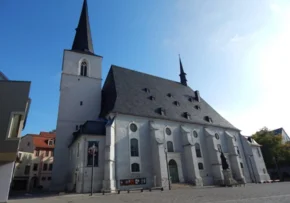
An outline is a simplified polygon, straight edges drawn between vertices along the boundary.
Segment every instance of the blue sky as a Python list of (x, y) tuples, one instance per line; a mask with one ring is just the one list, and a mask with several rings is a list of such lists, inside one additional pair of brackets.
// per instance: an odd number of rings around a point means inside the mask
[[(178, 54), (181, 54), (189, 85), (194, 89), (198, 89), (202, 97), (229, 121), (241, 130), (243, 134), (248, 135), (265, 126), (271, 129), (281, 127), (290, 133), (290, 125), (288, 116), (290, 112), (289, 80), (290, 50), (290, 1), (284, 0), (213, 0), (148, 0), (144, 1), (128, 0), (88, 0), (91, 26), (95, 53), (103, 56), (103, 81), (112, 63), (118, 65), (174, 80), (179, 80)], [(12, 0), (0, 0), (0, 24), (1, 28), (0, 43), (1, 69), (11, 80), (27, 80), (32, 81), (30, 96), (32, 101), (26, 128), (22, 134), (53, 130), (56, 126), (59, 95), (59, 87), (63, 50), (71, 48), (82, 5), (82, 0), (54, 0), (46, 1), (32, 0), (28, 1)]]

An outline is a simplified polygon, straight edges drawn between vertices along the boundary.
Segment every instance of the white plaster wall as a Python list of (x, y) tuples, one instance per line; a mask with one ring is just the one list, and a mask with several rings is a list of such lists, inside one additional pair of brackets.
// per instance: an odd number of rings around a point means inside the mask
[[(155, 142), (151, 142), (149, 122), (154, 120), (154, 125), (159, 129), (157, 133), (163, 133), (167, 142), (167, 140), (173, 141), (174, 151), (181, 154), (181, 164), (182, 172), (184, 174), (184, 179), (185, 183), (189, 169), (183, 166), (186, 158), (182, 155), (184, 149), (182, 139), (181, 124), (192, 132), (195, 130), (198, 132), (198, 138), (195, 139), (195, 142), (199, 142), (200, 144), (202, 154), (202, 158), (198, 158), (198, 162), (202, 162), (204, 166), (204, 169), (200, 171), (205, 186), (213, 184), (213, 177), (212, 164), (209, 157), (210, 150), (206, 142), (204, 126), (196, 124), (188, 124), (163, 120), (145, 118), (127, 115), (118, 114), (116, 118), (116, 174), (117, 188), (123, 189), (133, 187), (131, 186), (120, 187), (120, 179), (128, 179), (140, 177), (141, 178), (147, 178), (147, 183), (144, 187), (148, 186), (149, 187), (153, 185), (154, 174), (154, 170), (153, 166), (156, 165), (153, 158), (154, 154), (151, 153), (157, 153), (151, 145)], [(130, 136), (129, 129), (129, 124), (135, 122), (138, 126), (138, 135), (141, 143), (139, 147), (140, 151), (140, 157), (142, 166), (140, 174), (134, 174), (130, 172), (130, 151), (129, 140)], [(225, 129), (214, 127), (206, 127), (219, 134), (220, 139), (215, 141), (215, 145), (219, 143), (221, 144), (224, 151), (228, 151), (227, 143), (224, 134)], [(170, 127), (172, 134), (168, 136), (165, 133), (165, 127)], [(244, 153), (241, 147), (239, 147), (240, 153)], [(238, 131), (234, 131), (235, 135), (239, 133)], [(166, 173), (167, 169), (163, 169)], [(213, 150), (217, 151), (217, 148)]]
[(7, 202), (8, 200), (8, 198), (10, 187), (11, 182), (13, 173), (14, 162), (8, 162), (10, 163), (0, 164), (0, 198), (0, 202), (2, 203), (3, 202)]
[[(60, 97), (58, 115), (56, 131), (55, 158), (52, 181), (52, 189), (60, 191), (66, 189), (65, 187), (66, 183), (69, 178), (68, 171), (68, 165), (69, 155), (68, 146), (71, 142), (72, 137), (72, 133), (76, 131), (76, 126), (82, 125), (88, 120), (96, 120), (99, 114), (101, 105), (101, 66), (102, 58), (97, 56), (88, 55), (65, 50), (64, 54), (60, 88)], [(84, 58), (89, 63), (88, 76), (89, 77), (79, 76), (79, 65)], [(82, 105), (79, 103), (82, 102)]]

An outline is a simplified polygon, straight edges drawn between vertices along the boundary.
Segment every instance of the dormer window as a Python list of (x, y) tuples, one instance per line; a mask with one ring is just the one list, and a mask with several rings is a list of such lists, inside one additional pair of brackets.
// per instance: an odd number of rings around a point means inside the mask
[(159, 114), (163, 116), (167, 115), (166, 114), (166, 112), (164, 108), (159, 108), (158, 111)]
[(154, 96), (150, 96), (149, 99), (153, 101), (154, 99), (155, 101), (155, 97)]
[(213, 123), (213, 121), (211, 117), (207, 116), (204, 117), (204, 118), (207, 122), (212, 123)]
[(194, 107), (196, 110), (200, 110), (201, 109), (199, 105), (195, 105)]
[(147, 93), (150, 93), (150, 90), (148, 88), (144, 88), (143, 91)]
[(175, 104), (173, 105), (180, 106), (180, 103), (177, 101), (172, 102)]
[(80, 69), (80, 75), (83, 76), (87, 76), (87, 62), (86, 61), (82, 61)]
[(166, 95), (170, 98), (172, 98), (173, 97), (171, 93), (169, 93)]
[(187, 112), (184, 112), (183, 117), (189, 120), (191, 119), (191, 115)]
[(49, 146), (52, 146), (54, 142), (53, 140), (49, 140), (48, 143)]

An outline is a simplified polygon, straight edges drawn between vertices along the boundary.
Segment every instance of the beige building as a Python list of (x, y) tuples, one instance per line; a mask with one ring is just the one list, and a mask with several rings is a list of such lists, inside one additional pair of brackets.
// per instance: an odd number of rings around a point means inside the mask
[(17, 160), (15, 166), (14, 176), (13, 181), (13, 185), (12, 189), (19, 191), (29, 191), (38, 189), (41, 190), (47, 190), (50, 186), (54, 155), (53, 154), (55, 139), (55, 133), (42, 132), (38, 135), (34, 135), (30, 134), (22, 137), (19, 148)]

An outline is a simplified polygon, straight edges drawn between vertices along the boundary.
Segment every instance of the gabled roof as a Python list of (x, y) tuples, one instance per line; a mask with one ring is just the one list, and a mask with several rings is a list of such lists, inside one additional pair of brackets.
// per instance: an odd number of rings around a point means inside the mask
[[(217, 126), (239, 130), (236, 128), (220, 115), (208, 104), (201, 98), (196, 98), (200, 95), (187, 86), (185, 86), (177, 82), (154, 76), (143, 73), (112, 65), (103, 87), (102, 94), (102, 108), (100, 116), (104, 117), (111, 113), (119, 113), (138, 116), (156, 118), (183, 122), (204, 124)], [(165, 110), (165, 115), (161, 115), (161, 110)], [(211, 118), (212, 122), (206, 121), (206, 118)], [(155, 97), (153, 100), (151, 96)]]

